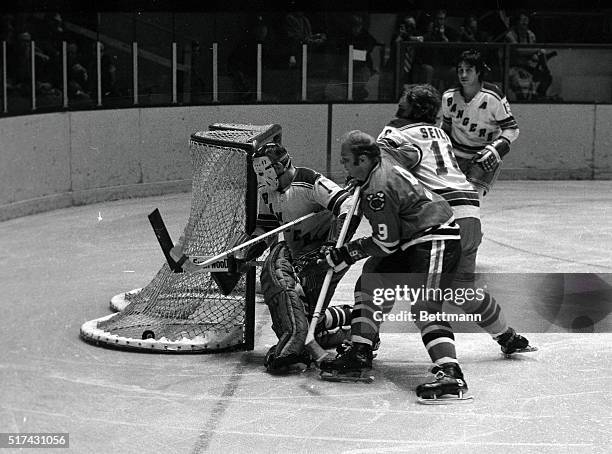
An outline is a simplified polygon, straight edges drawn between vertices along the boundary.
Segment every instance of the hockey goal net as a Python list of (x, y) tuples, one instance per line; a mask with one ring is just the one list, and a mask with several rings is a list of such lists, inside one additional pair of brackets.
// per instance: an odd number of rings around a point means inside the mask
[[(235, 288), (227, 296), (221, 293), (211, 273), (176, 273), (165, 263), (147, 286), (117, 295), (111, 301), (120, 312), (83, 323), (80, 336), (88, 342), (122, 349), (176, 352), (210, 352), (231, 349), (253, 349), (254, 333), (255, 269), (241, 276)], [(281, 140), (281, 128), (278, 124), (261, 126), (224, 123), (215, 123), (208, 130), (192, 134), (189, 143), (193, 168), (192, 196), (190, 216), (179, 241), (188, 256), (214, 256), (230, 248), (236, 233), (254, 230), (257, 207), (257, 183), (250, 164), (252, 153), (264, 143)]]

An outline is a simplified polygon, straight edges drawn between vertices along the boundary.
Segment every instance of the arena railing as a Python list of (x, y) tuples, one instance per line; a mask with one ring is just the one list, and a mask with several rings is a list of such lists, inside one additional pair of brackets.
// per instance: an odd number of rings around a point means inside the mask
[[(596, 44), (547, 44), (519, 45), (496, 43), (409, 43), (396, 48), (395, 65), (389, 66), (390, 55), (379, 48), (367, 57), (363, 51), (350, 46), (340, 53), (319, 52), (304, 45), (295, 65), (290, 68), (274, 56), (274, 49), (255, 43), (241, 55), (235, 55), (218, 43), (205, 44), (172, 42), (156, 47), (142, 48), (138, 42), (126, 43), (105, 36), (104, 40), (93, 40), (82, 53), (64, 41), (57, 44), (55, 59), (50, 59), (33, 39), (22, 43), (9, 55), (6, 42), (2, 41), (2, 114), (6, 116), (54, 111), (143, 106), (222, 104), (362, 102), (396, 102), (405, 83), (430, 82), (442, 90), (456, 83), (454, 61), (461, 51), (475, 47), (484, 53), (491, 69), (488, 79), (498, 83), (513, 102), (580, 103), (612, 103), (612, 45)], [(403, 73), (402, 59), (408, 47), (415, 49), (417, 57), (410, 75)], [(535, 76), (529, 65), (534, 54), (545, 63), (548, 73)], [(232, 66), (225, 64), (232, 57), (241, 64)]]

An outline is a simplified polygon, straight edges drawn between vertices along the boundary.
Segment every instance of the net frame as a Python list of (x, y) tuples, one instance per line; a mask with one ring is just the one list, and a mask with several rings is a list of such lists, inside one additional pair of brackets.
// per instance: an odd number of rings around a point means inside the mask
[[(154, 294), (164, 279), (171, 281), (177, 277), (165, 262), (159, 272), (146, 287), (131, 290), (115, 296), (111, 299), (111, 308), (122, 312), (86, 322), (81, 327), (81, 337), (86, 341), (100, 346), (139, 351), (157, 351), (177, 353), (197, 352), (202, 353), (231, 350), (250, 350), (254, 349), (255, 313), (255, 285), (256, 273), (253, 267), (241, 278), (235, 291), (225, 297), (207, 288), (208, 294), (198, 303), (203, 306), (210, 303), (211, 299), (227, 302), (229, 309), (234, 305), (242, 310), (242, 314), (222, 330), (211, 329), (211, 334), (193, 336), (187, 335), (177, 327), (177, 336), (145, 338), (148, 324), (158, 323), (160, 319), (149, 322), (142, 312), (137, 314), (146, 320), (133, 330), (142, 333), (141, 339), (131, 333), (127, 335), (115, 333), (109, 325), (120, 326), (123, 320), (114, 317), (129, 317), (139, 310), (144, 301), (149, 311), (156, 313)], [(186, 254), (200, 255), (202, 250), (190, 250), (190, 237), (198, 226), (198, 218), (209, 202), (198, 205), (197, 197), (202, 197), (203, 188), (209, 181), (201, 181), (196, 175), (197, 154), (201, 147), (219, 148), (243, 154), (246, 178), (244, 189), (244, 232), (254, 231), (257, 212), (257, 182), (251, 163), (253, 153), (262, 145), (272, 141), (280, 143), (282, 138), (281, 125), (252, 125), (229, 123), (216, 123), (209, 126), (209, 130), (192, 133), (189, 141), (194, 171), (191, 211), (188, 223), (179, 242), (184, 245)], [(189, 276), (203, 275), (210, 279), (210, 273), (197, 273)], [(230, 248), (226, 242), (220, 246), (222, 251)], [(214, 255), (219, 250), (211, 250), (209, 255)], [(219, 336), (216, 331), (223, 331)]]

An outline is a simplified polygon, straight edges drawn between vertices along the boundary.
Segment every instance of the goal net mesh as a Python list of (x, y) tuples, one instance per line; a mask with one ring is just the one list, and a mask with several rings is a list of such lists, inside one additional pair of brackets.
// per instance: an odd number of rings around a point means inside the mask
[[(82, 336), (87, 340), (126, 349), (161, 350), (178, 352), (223, 350), (235, 347), (252, 348), (254, 317), (254, 270), (242, 275), (230, 295), (222, 295), (210, 272), (190, 273), (175, 273), (165, 262), (152, 281), (144, 289), (123, 293), (127, 305), (121, 312), (86, 323), (81, 329)], [(187, 256), (213, 256), (230, 249), (237, 233), (253, 230), (256, 207), (256, 184), (250, 170), (250, 156), (257, 147), (272, 140), (280, 140), (280, 127), (276, 125), (259, 126), (224, 124), (214, 124), (209, 130), (193, 134), (189, 142), (193, 168), (192, 199), (189, 219), (179, 242)]]

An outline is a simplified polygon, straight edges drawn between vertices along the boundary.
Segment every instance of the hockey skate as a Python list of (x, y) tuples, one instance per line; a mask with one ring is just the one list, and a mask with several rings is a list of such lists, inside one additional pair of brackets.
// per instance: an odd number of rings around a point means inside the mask
[(366, 344), (347, 342), (337, 349), (338, 353), (335, 359), (331, 360), (323, 361), (319, 364), (321, 371), (320, 375), (321, 379), (334, 382), (357, 383), (357, 382), (372, 383), (374, 378), (369, 372), (372, 368), (372, 347)]
[(497, 337), (496, 340), (501, 347), (502, 354), (507, 358), (511, 357), (512, 354), (519, 353), (526, 353), (538, 351), (537, 347), (531, 346), (526, 338), (516, 333), (516, 332), (513, 328), (509, 327), (506, 332)]
[(467, 385), (463, 378), (463, 374), (458, 364), (454, 363), (447, 363), (440, 366), (436, 366), (431, 370), (435, 377), (435, 381), (417, 386), (416, 391), (419, 403), (424, 404), (443, 404), (466, 403), (473, 401), (473, 397), (464, 395), (468, 390)]

